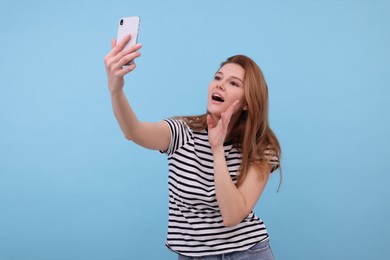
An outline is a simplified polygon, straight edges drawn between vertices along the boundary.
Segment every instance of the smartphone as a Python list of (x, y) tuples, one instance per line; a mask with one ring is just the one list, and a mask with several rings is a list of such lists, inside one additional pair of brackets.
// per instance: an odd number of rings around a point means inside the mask
[(129, 42), (125, 45), (124, 49), (126, 49), (133, 45), (137, 43), (139, 29), (140, 21), (140, 17), (138, 16), (133, 16), (129, 17), (124, 17), (119, 20), (118, 30), (117, 37), (117, 42), (121, 41), (124, 37), (130, 34), (131, 38)]

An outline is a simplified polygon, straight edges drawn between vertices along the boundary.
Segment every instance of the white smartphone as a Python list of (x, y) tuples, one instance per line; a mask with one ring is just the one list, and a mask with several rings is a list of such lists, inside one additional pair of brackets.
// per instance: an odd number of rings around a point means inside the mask
[(130, 34), (131, 38), (124, 48), (125, 49), (137, 43), (139, 29), (140, 21), (140, 17), (138, 16), (133, 16), (131, 17), (124, 17), (119, 20), (118, 30), (117, 37), (117, 43), (121, 40), (126, 36)]

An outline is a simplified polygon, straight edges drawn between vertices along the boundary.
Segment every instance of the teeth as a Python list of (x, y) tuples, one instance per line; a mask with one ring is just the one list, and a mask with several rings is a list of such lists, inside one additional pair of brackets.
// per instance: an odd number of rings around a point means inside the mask
[(221, 102), (224, 102), (224, 100), (221, 96), (217, 94), (213, 94), (212, 97), (213, 100)]

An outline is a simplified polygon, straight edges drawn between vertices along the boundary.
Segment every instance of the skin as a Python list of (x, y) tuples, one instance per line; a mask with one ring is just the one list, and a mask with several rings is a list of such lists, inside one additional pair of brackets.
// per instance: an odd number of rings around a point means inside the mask
[[(229, 126), (232, 126), (241, 111), (246, 109), (244, 93), (244, 78), (245, 72), (243, 68), (236, 64), (226, 64), (217, 72), (214, 79), (209, 86), (209, 95), (208, 110), (209, 114), (207, 118), (209, 142), (211, 146), (214, 159), (214, 176), (216, 195), (219, 206), (222, 214), (223, 220), (225, 226), (233, 226), (238, 224), (252, 211), (268, 180), (260, 180), (258, 169), (252, 165), (250, 166), (246, 177), (242, 184), (237, 189), (230, 176), (225, 157), (223, 144), (230, 130)], [(212, 93), (217, 93), (225, 99), (223, 103), (216, 102), (211, 99)]]
[[(214, 176), (216, 196), (225, 226), (233, 226), (239, 224), (252, 210), (264, 189), (268, 179), (261, 180), (258, 168), (254, 166), (250, 166), (246, 177), (240, 186), (236, 187), (230, 176), (224, 154), (223, 144), (230, 130), (229, 126), (237, 119), (240, 111), (246, 109), (244, 94), (244, 78), (245, 72), (243, 68), (236, 64), (226, 64), (217, 72), (208, 89), (208, 110), (209, 114), (207, 118), (209, 140), (214, 158)], [(146, 148), (156, 150), (166, 150), (170, 143), (170, 131), (168, 126), (164, 121), (153, 123), (139, 121), (128, 101), (123, 91), (124, 83), (124, 76), (136, 68), (136, 64), (125, 66), (129, 61), (137, 59), (140, 55), (141, 43), (126, 50), (122, 49), (130, 39), (129, 35), (120, 42), (112, 41), (112, 49), (104, 58), (108, 80), (108, 84), (114, 113), (123, 133), (126, 138)], [(214, 101), (211, 96), (216, 93), (224, 99), (222, 103)]]
[[(215, 74), (214, 79), (209, 85), (208, 92), (208, 113), (211, 118), (212, 122), (217, 122), (221, 119), (231, 106), (233, 110), (230, 117), (233, 117), (228, 120), (232, 122), (232, 126), (235, 120), (237, 120), (240, 110), (246, 109), (246, 106), (244, 106), (245, 101), (244, 92), (244, 82), (245, 70), (240, 66), (236, 64), (231, 63), (225, 65)], [(216, 94), (225, 100), (223, 102), (219, 102), (212, 99), (212, 94)]]

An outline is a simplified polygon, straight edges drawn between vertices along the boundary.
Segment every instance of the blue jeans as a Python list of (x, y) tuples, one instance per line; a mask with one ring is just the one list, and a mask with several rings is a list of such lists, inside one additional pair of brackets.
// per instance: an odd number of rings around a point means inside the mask
[(230, 253), (219, 255), (215, 255), (199, 257), (190, 257), (179, 255), (178, 260), (274, 260), (274, 257), (268, 240), (266, 241), (257, 243), (257, 244), (247, 250)]

